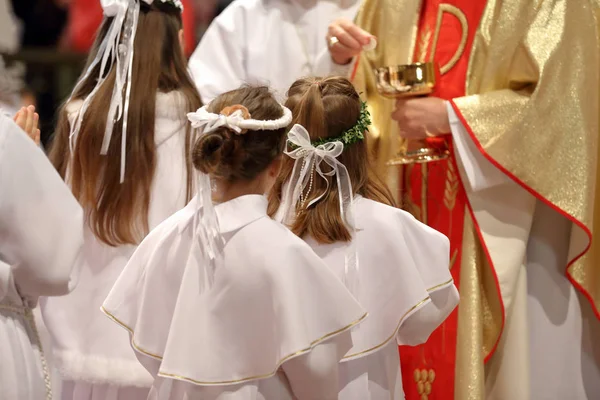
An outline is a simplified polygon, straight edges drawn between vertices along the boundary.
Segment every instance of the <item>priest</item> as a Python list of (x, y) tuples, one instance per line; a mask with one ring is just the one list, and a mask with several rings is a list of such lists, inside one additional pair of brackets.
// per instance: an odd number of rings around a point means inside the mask
[[(209, 102), (219, 94), (237, 88), (244, 83), (267, 85), (273, 88), (279, 99), (283, 100), (288, 88), (295, 80), (304, 76), (339, 74), (346, 74), (346, 66), (337, 66), (328, 54), (328, 44), (325, 39), (330, 22), (339, 20), (348, 21), (355, 17), (361, 0), (236, 0), (215, 19), (206, 32), (190, 60), (190, 70), (204, 102)], [(369, 43), (370, 35), (365, 35), (359, 32), (359, 40), (348, 43), (352, 51), (357, 51)]]
[[(359, 56), (352, 78), (370, 104), (374, 122), (372, 133), (378, 169), (396, 189), (405, 208), (451, 239), (451, 272), (461, 293), (460, 308), (421, 347), (400, 349), (406, 399), (511, 400), (550, 399), (595, 399), (600, 391), (600, 322), (600, 250), (592, 240), (593, 233), (600, 232), (600, 186), (598, 182), (599, 70), (598, 3), (594, 0), (511, 0), (364, 0), (355, 23), (378, 38), (378, 50)], [(435, 96), (396, 101), (386, 100), (378, 94), (372, 68), (416, 62), (435, 61), (442, 69)], [(448, 160), (388, 169), (385, 162), (392, 157), (398, 135), (412, 140), (435, 136), (445, 141), (452, 153)], [(354, 55), (343, 56), (330, 52), (342, 64)]]

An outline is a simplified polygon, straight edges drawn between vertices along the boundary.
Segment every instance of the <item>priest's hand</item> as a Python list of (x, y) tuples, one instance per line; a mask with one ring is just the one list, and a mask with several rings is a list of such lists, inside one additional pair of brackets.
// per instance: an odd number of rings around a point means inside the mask
[(372, 43), (373, 36), (359, 27), (349, 20), (341, 17), (329, 25), (327, 38), (326, 38), (329, 50), (332, 58), (335, 63), (341, 65), (345, 65), (351, 62), (353, 58), (362, 52), (364, 47)]
[(407, 139), (423, 139), (447, 134), (451, 132), (450, 124), (445, 101), (436, 97), (422, 97), (418, 98), (402, 99), (397, 100), (395, 110), (391, 117), (400, 125), (400, 135)]

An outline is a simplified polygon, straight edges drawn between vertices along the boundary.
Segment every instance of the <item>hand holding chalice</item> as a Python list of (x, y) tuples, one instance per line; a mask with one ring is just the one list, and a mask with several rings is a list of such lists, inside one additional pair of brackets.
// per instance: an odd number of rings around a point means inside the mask
[[(385, 97), (395, 99), (406, 99), (422, 97), (433, 94), (439, 74), (436, 64), (432, 62), (427, 62), (380, 68), (375, 70), (378, 92)], [(450, 155), (444, 140), (433, 135), (421, 140), (408, 139), (394, 158), (388, 161), (388, 165), (396, 165), (416, 163), (424, 163), (446, 159)]]

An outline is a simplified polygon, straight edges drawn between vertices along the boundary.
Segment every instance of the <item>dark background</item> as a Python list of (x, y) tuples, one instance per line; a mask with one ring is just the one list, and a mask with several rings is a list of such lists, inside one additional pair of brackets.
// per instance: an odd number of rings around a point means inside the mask
[[(89, 48), (101, 19), (99, 4), (99, 0), (11, 0), (14, 14), (21, 23), (21, 32), (20, 49), (14, 54), (1, 54), (9, 67), (15, 63), (20, 63), (25, 66), (24, 87), (22, 94), (22, 105), (35, 104), (40, 117), (43, 143), (47, 144), (53, 132), (55, 114), (57, 109), (70, 93), (83, 68)], [(189, 55), (214, 17), (224, 10), (232, 0), (186, 0), (186, 11), (193, 22), (192, 37), (188, 38), (188, 55)], [(75, 14), (79, 22), (91, 20), (77, 25), (87, 24), (87, 29), (79, 29), (75, 38), (72, 27)], [(91, 15), (85, 15), (87, 9)]]

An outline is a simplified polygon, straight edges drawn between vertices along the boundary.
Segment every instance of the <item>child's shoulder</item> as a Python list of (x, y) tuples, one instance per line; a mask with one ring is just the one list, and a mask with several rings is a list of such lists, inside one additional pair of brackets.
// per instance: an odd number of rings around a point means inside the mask
[(175, 230), (182, 231), (190, 226), (196, 211), (196, 203), (194, 197), (184, 208), (176, 212), (163, 221), (152, 230), (145, 238), (140, 246), (141, 247), (156, 245), (163, 238), (170, 235)]
[(411, 214), (401, 209), (382, 203), (361, 197), (358, 197), (355, 202), (355, 211), (359, 225), (369, 225), (376, 226), (381, 228), (397, 226), (400, 223), (414, 224), (418, 222)]
[(278, 256), (285, 257), (292, 253), (307, 251), (311, 251), (309, 246), (302, 240), (282, 224), (268, 217), (264, 217), (247, 226), (246, 228), (245, 237), (252, 241), (252, 247), (254, 251), (261, 252), (264, 248)]
[(370, 236), (391, 238), (408, 237), (422, 237), (441, 242), (447, 242), (448, 240), (444, 235), (427, 225), (421, 222), (411, 214), (401, 209), (371, 200), (360, 197), (355, 204), (355, 212), (357, 215), (357, 228), (366, 231)]

